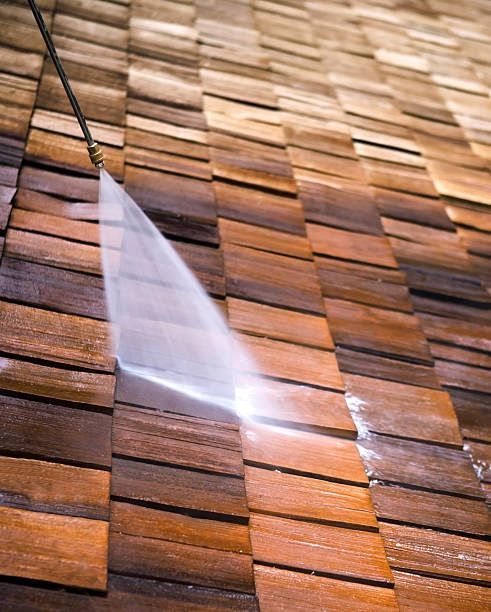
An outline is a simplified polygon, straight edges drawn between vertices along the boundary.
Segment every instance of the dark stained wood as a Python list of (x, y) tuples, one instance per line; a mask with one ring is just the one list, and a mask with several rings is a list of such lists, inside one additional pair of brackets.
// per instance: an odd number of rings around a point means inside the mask
[(260, 561), (295, 567), (308, 570), (353, 577), (361, 577), (385, 584), (392, 582), (392, 575), (386, 560), (383, 545), (379, 534), (365, 531), (348, 530), (338, 527), (322, 525), (258, 514), (251, 514), (251, 537), (255, 558)]
[(21, 187), (31, 190), (45, 192), (45, 193), (75, 200), (87, 202), (93, 202), (97, 201), (98, 195), (98, 180), (90, 178), (81, 178), (41, 169), (25, 166), (22, 170), (19, 183)]
[(434, 367), (411, 363), (404, 361), (340, 347), (336, 349), (336, 355), (341, 371), (397, 382), (437, 389), (441, 388), (439, 380)]
[(128, 166), (125, 172), (125, 182), (129, 193), (144, 210), (164, 215), (171, 215), (210, 224), (215, 224), (215, 207), (212, 186), (208, 182), (156, 171)]
[(62, 238), (33, 233), (15, 229), (9, 229), (7, 233), (6, 246), (6, 253), (9, 257), (76, 271), (99, 275), (102, 273), (100, 251), (99, 247), (70, 241)]
[(2, 395), (1, 397), (3, 420), (3, 427), (0, 436), (0, 447), (3, 452), (23, 454), (103, 466), (109, 466), (111, 450), (110, 445), (111, 417), (105, 414), (83, 410), (65, 405), (61, 406), (47, 403)]
[(483, 501), (458, 497), (445, 494), (408, 489), (395, 486), (388, 486), (378, 483), (373, 483), (370, 488), (371, 497), (378, 517), (437, 529), (450, 530), (484, 536), (490, 535), (491, 529), (491, 520), (488, 509)]
[[(329, 298), (334, 298), (406, 312), (412, 312), (412, 306), (409, 296), (409, 290), (403, 285), (397, 283), (387, 282), (383, 280), (384, 273), (379, 274), (378, 278), (367, 278), (363, 275), (364, 269), (360, 270), (354, 263), (351, 267), (344, 262), (337, 260), (325, 258), (316, 258), (317, 269), (323, 295)], [(372, 276), (376, 276), (380, 269), (372, 267)]]
[(112, 505), (113, 533), (111, 537), (110, 566), (113, 570), (146, 576), (152, 576), (242, 591), (251, 591), (252, 583), (252, 560), (248, 554), (239, 554), (249, 551), (248, 527), (205, 519), (193, 518), (152, 509), (145, 509), (127, 504), (116, 503)]
[(2, 492), (1, 505), (36, 511), (98, 519), (108, 519), (109, 491), (110, 474), (105, 471), (62, 465), (43, 461), (37, 461), (18, 458), (2, 457), (0, 461), (0, 476), (2, 483)]
[(190, 589), (189, 585), (152, 579), (147, 579), (109, 574), (107, 596), (97, 597), (83, 593), (54, 589), (47, 589), (34, 586), (5, 582), (0, 583), (0, 593), (4, 605), (13, 609), (36, 609), (47, 610), (55, 608), (63, 609), (68, 608), (77, 612), (84, 612), (89, 605), (92, 610), (107, 612), (114, 609), (130, 612), (143, 612), (154, 609), (169, 608), (183, 612), (193, 609), (211, 608), (224, 611), (232, 609), (242, 612), (257, 612), (258, 608), (256, 599), (253, 595), (230, 591), (194, 586)]
[[(0, 599), (12, 610), (275, 610), (484, 609), (488, 605), (481, 588), (467, 581), (484, 581), (489, 525), (483, 504), (489, 478), (487, 318), (489, 302), (489, 165), (491, 154), (489, 45), (484, 31), (488, 12), (483, 3), (305, 3), (258, 0), (254, 3), (78, 0), (39, 0), (94, 135), (105, 147), (108, 169), (125, 182), (160, 231), (177, 240), (175, 246), (223, 311), (227, 297), (232, 325), (242, 334), (267, 378), (262, 392), (257, 371), (244, 379), (251, 411), (241, 426), (235, 413), (182, 396), (120, 372), (113, 431), (111, 560), (108, 555), (107, 519), (114, 376), (86, 370), (115, 366), (109, 351), (101, 349), (107, 339), (98, 240), (97, 180), (87, 158), (79, 130), (27, 6), (16, 0), (0, 6), (2, 72), (0, 83), (0, 246), (6, 245), (0, 272), (0, 294), (7, 306), (0, 379), (6, 426), (0, 435), (0, 468), (6, 485), (0, 511), (22, 516), (23, 528), (9, 515)], [(344, 398), (345, 382), (365, 464), (354, 441), (357, 432)], [(464, 439), (464, 451), (452, 405), (442, 385), (451, 392)], [(399, 581), (394, 592), (386, 551)], [(108, 567), (132, 577), (113, 574), (103, 595)], [(376, 513), (381, 520), (387, 549), (377, 533)], [(328, 330), (322, 296), (332, 305)], [(259, 600), (254, 598), (253, 556)], [(247, 520), (252, 508), (252, 548)]]
[(378, 209), (384, 216), (408, 221), (451, 230), (453, 229), (453, 225), (446, 213), (445, 204), (438, 199), (433, 199), (400, 192), (376, 188), (375, 191), (375, 198)]
[(73, 202), (62, 199), (55, 196), (21, 187), (17, 192), (15, 201), (18, 208), (39, 212), (43, 214), (71, 219), (94, 220), (98, 220), (98, 204), (95, 202)]
[(487, 374), (489, 371), (483, 368), (475, 367), (464, 364), (441, 360), (436, 360), (436, 371), (443, 385), (453, 388), (460, 389), (466, 389), (473, 391), (485, 393), (489, 393), (489, 382)]
[(325, 303), (329, 326), (336, 344), (365, 350), (388, 356), (392, 355), (425, 363), (432, 363), (431, 354), (417, 318), (409, 314), (356, 304), (343, 300), (325, 299)]
[(256, 300), (274, 305), (295, 308), (316, 313), (324, 313), (322, 302), (313, 264), (310, 262), (259, 251), (231, 244), (224, 244), (224, 253), (227, 278), (227, 293), (235, 297)]
[(227, 424), (129, 406), (117, 405), (114, 416), (112, 445), (114, 453), (131, 457), (146, 459), (233, 475), (243, 475), (243, 469), (239, 435), (236, 427)]
[(86, 372), (41, 365), (27, 361), (2, 357), (0, 361), (0, 388), (12, 392), (38, 396), (46, 398), (112, 408), (115, 382), (113, 375)]
[(166, 541), (154, 538), (144, 538), (119, 533), (111, 535), (110, 566), (112, 571), (162, 579), (167, 579), (236, 591), (253, 593), (252, 564), (250, 557), (230, 552)]
[(214, 188), (219, 216), (225, 218), (300, 235), (304, 234), (303, 214), (301, 204), (296, 198), (283, 196), (218, 181), (214, 181)]
[(232, 516), (248, 516), (245, 501), (243, 480), (233, 477), (199, 472), (123, 459), (113, 458), (112, 470), (111, 493), (114, 496), (166, 505), (231, 515)]
[(15, 259), (4, 256), (0, 266), (0, 296), (6, 299), (78, 315), (104, 319), (106, 315), (102, 279), (72, 271)]
[(312, 255), (308, 240), (304, 237), (297, 236), (283, 232), (259, 227), (224, 219), (219, 220), (219, 228), (221, 237), (224, 242), (236, 244), (276, 253), (304, 259), (311, 259)]
[(454, 407), (458, 416), (460, 428), (464, 437), (479, 439), (487, 442), (491, 442), (491, 412), (489, 409), (491, 398), (486, 394), (471, 392), (464, 390), (451, 390), (450, 393)]
[(489, 303), (489, 297), (485, 293), (471, 266), (467, 255), (463, 249), (449, 251), (446, 247), (435, 244), (425, 244), (394, 238), (390, 238), (391, 245), (402, 269), (406, 274), (410, 288), (478, 302)]
[(305, 211), (305, 216), (308, 221), (336, 227), (346, 230), (361, 232), (366, 232), (370, 234), (381, 234), (382, 230), (379, 218), (369, 190), (362, 185), (353, 184), (351, 192), (345, 185), (333, 186), (307, 181), (299, 181), (299, 197)]
[(487, 327), (470, 322), (422, 313), (419, 317), (422, 323), (424, 333), (429, 339), (450, 344), (454, 344), (460, 347), (467, 347), (475, 350), (484, 351), (491, 351), (491, 333)]

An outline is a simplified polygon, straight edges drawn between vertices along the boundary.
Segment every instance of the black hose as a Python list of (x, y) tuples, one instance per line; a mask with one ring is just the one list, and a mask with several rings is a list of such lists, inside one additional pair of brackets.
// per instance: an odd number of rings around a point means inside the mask
[(72, 89), (53, 42), (50, 32), (49, 32), (43, 17), (35, 0), (28, 0), (28, 2), (50, 55), (57, 71), (74, 113), (77, 119), (87, 143), (88, 147), (93, 147), (95, 143), (93, 139), (77, 99)]

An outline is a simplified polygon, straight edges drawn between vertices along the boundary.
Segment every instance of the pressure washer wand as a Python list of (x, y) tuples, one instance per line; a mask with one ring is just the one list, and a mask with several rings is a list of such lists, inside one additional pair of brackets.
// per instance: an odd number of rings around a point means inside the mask
[(82, 131), (87, 144), (88, 151), (91, 162), (97, 167), (104, 167), (104, 157), (101, 147), (93, 139), (77, 99), (72, 89), (55, 47), (50, 33), (35, 0), (28, 0), (28, 2), (40, 31), (68, 98)]

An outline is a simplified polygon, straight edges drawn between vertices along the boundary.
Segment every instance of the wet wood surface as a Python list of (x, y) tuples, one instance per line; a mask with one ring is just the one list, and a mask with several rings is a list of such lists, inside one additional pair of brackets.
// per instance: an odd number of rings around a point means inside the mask
[(220, 407), (201, 404), (116, 370), (106, 320), (97, 222), (98, 172), (90, 167), (78, 127), (28, 9), (16, 0), (8, 0), (0, 9), (0, 243), (1, 364), (0, 503), (3, 550), (0, 598), (7, 609), (142, 610), (322, 610), (354, 607), (358, 610), (483, 610), (487, 607), (489, 514), (484, 501), (490, 486), (489, 287), (490, 180), (489, 9), (483, 2), (365, 3), (253, 2), (39, 1), (92, 131), (106, 153), (107, 167), (172, 243), (228, 317), (230, 326), (257, 360), (249, 380), (263, 374), (265, 399), (251, 391), (252, 421), (243, 421)]

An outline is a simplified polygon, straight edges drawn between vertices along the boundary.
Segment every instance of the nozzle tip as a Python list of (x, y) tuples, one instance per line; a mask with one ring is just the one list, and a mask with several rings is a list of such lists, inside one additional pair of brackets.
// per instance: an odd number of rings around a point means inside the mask
[(104, 155), (102, 150), (98, 143), (95, 142), (87, 147), (90, 159), (94, 166), (100, 168), (104, 167)]

